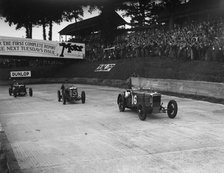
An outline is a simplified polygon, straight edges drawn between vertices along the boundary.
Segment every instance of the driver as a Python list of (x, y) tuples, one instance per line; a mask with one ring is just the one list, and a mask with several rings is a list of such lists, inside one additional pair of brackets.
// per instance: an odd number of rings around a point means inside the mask
[(63, 91), (65, 88), (64, 84), (61, 85), (61, 90)]
[(64, 80), (66, 81), (61, 85), (61, 88), (62, 92), (65, 88), (65, 84), (69, 83), (68, 82), (68, 80)]
[(11, 88), (17, 83), (15, 79), (14, 78), (11, 84)]
[(130, 90), (126, 90), (125, 93), (125, 98), (128, 98), (130, 96), (131, 92)]
[(65, 91), (66, 94), (70, 93), (69, 92), (65, 86), (66, 83), (67, 85), (68, 81), (69, 80), (65, 80), (65, 82), (61, 85), (61, 89), (63, 93)]

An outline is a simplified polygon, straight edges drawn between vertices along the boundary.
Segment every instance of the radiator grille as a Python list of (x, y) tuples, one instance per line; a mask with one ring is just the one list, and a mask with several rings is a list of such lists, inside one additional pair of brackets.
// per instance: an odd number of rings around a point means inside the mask
[(155, 107), (159, 107), (161, 102), (161, 96), (153, 96), (153, 106)]

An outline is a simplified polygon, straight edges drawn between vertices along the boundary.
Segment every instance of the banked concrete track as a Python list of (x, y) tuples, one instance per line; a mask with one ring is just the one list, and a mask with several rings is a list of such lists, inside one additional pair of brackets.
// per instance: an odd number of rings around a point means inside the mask
[(16, 160), (12, 158), (8, 158), (11, 172), (34, 173), (63, 173), (139, 173), (209, 173), (213, 172), (218, 173), (224, 173), (224, 105), (205, 102), (182, 98), (163, 96), (164, 105), (166, 105), (170, 99), (174, 99), (178, 102), (179, 110), (177, 117), (174, 119), (169, 119), (166, 114), (161, 114), (149, 115), (145, 122), (138, 119), (137, 113), (127, 110), (123, 113), (119, 112), (116, 103), (117, 94), (123, 89), (90, 85), (77, 85), (80, 91), (85, 90), (87, 97), (86, 104), (77, 103), (64, 105), (58, 102), (56, 92), (61, 84), (45, 84), (41, 85), (31, 85), (34, 92), (34, 97), (19, 97), (15, 98), (8, 95), (8, 86), (0, 86), (0, 121), (10, 144)]

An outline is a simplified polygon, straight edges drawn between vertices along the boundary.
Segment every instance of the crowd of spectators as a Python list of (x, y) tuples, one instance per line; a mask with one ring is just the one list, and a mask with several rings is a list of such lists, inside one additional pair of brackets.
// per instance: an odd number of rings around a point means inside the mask
[(117, 37), (112, 45), (103, 45), (97, 36), (90, 38), (89, 43), (91, 44), (87, 44), (86, 55), (87, 60), (92, 61), (110, 59), (132, 58), (137, 57), (159, 56), (170, 57), (179, 59), (188, 60), (224, 61), (224, 18), (220, 17), (216, 17), (208, 20), (195, 21), (187, 22), (181, 25), (175, 25), (173, 29), (170, 30), (164, 26), (153, 28), (135, 31), (131, 31)]
[[(128, 31), (116, 37), (113, 43), (109, 45), (104, 45), (99, 33), (90, 35), (83, 40), (82, 40), (86, 45), (86, 60), (91, 62), (96, 61), (130, 58), (141, 57), (152, 57), (150, 56), (168, 57), (185, 60), (224, 61), (224, 17), (216, 17), (204, 20), (189, 21), (179, 25), (175, 24), (173, 29), (168, 29), (165, 24), (155, 27)], [(55, 65), (60, 65), (66, 62), (63, 60), (58, 60), (42, 58), (18, 58), (6, 57), (0, 59), (0, 67), (21, 67), (32, 66)]]

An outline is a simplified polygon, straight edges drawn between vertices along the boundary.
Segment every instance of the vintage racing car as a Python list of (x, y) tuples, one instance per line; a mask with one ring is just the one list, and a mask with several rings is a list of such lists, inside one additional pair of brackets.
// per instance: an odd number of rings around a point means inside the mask
[(61, 88), (62, 89), (57, 91), (58, 101), (59, 103), (62, 99), (64, 105), (65, 104), (67, 103), (65, 102), (72, 102), (81, 100), (84, 105), (86, 98), (85, 91), (83, 91), (82, 90), (81, 95), (82, 96), (78, 95), (78, 88), (71, 84), (63, 84)]
[[(23, 96), (27, 95), (28, 92), (29, 92), (29, 96), (33, 97), (31, 96), (33, 96), (33, 92), (32, 88), (28, 88), (26, 86), (25, 84), (16, 82), (17, 83), (13, 83), (9, 88), (9, 93), (10, 97), (12, 95), (15, 97), (19, 96)], [(27, 93), (27, 88), (28, 90), (28, 91)]]
[(139, 117), (140, 120), (145, 120), (147, 115), (147, 114), (163, 112), (163, 113), (167, 113), (169, 118), (175, 118), (177, 114), (178, 109), (177, 102), (174, 100), (170, 100), (167, 106), (167, 108), (163, 107), (161, 101), (161, 94), (148, 89), (141, 89), (137, 90), (127, 89), (127, 90), (119, 94), (117, 99), (117, 103), (120, 111), (122, 112), (127, 108), (137, 110)]

